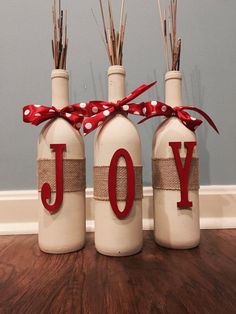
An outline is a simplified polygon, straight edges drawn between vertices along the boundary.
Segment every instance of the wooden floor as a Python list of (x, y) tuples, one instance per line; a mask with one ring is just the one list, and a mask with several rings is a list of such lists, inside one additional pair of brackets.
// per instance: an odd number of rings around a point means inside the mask
[(111, 313), (119, 314), (128, 313), (132, 314), (161, 313), (181, 314), (188, 313), (203, 313), (225, 314), (236, 313), (236, 230), (204, 230), (201, 234), (201, 245), (195, 249), (182, 251), (162, 249), (154, 243), (151, 232), (144, 232), (145, 239), (143, 252), (134, 256), (122, 258), (109, 258), (96, 253), (93, 243), (93, 233), (87, 234), (86, 248), (80, 252), (62, 255), (48, 255), (43, 253), (38, 249), (36, 236), (0, 236), (0, 313), (34, 314), (41, 313), (94, 313), (98, 314)]

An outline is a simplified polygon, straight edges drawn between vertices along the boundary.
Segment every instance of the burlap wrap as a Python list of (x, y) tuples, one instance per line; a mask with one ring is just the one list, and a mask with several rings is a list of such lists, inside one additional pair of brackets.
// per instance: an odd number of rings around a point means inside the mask
[[(179, 177), (174, 158), (170, 158), (166, 159), (153, 159), (152, 162), (153, 185), (153, 189), (166, 190), (180, 190), (180, 182)], [(199, 190), (199, 183), (198, 162), (198, 158), (193, 158), (191, 162), (190, 175), (189, 173), (188, 188), (190, 190)], [(185, 159), (180, 158), (182, 159), (182, 165)]]
[[(108, 189), (108, 179), (109, 167), (103, 166), (97, 167), (97, 165), (94, 169), (94, 198), (98, 200), (102, 200), (106, 201), (109, 200)], [(126, 200), (127, 192), (127, 168), (124, 166), (117, 166), (117, 178), (116, 193), (118, 201), (122, 201)], [(134, 166), (135, 176), (135, 200), (139, 200), (142, 199), (143, 195), (142, 172), (142, 166)]]
[[(63, 159), (63, 186), (64, 192), (70, 192), (83, 191), (86, 186), (85, 163), (85, 159)], [(55, 164), (55, 160), (42, 159), (38, 161), (38, 190), (41, 191), (42, 186), (44, 183), (48, 183), (50, 185), (52, 192), (56, 192), (56, 187)]]

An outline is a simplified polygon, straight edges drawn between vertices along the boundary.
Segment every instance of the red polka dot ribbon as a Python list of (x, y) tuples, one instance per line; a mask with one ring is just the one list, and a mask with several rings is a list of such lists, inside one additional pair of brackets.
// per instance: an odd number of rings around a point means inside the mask
[(203, 121), (194, 117), (193, 117), (188, 113), (184, 110), (189, 110), (194, 111), (198, 113), (204, 117), (214, 130), (218, 133), (219, 133), (218, 129), (213, 121), (209, 116), (209, 115), (199, 108), (191, 106), (177, 106), (173, 108), (170, 106), (166, 104), (160, 102), (154, 101), (149, 102), (145, 103), (142, 109), (145, 114), (145, 118), (138, 123), (142, 123), (147, 120), (156, 116), (163, 116), (169, 118), (174, 116), (180, 119), (180, 120), (186, 127), (192, 131), (195, 131), (196, 129)]
[(23, 121), (27, 123), (30, 123), (34, 125), (38, 125), (43, 122), (48, 120), (53, 119), (60, 117), (68, 121), (74, 128), (78, 130), (81, 128), (83, 120), (87, 113), (85, 109), (86, 105), (85, 103), (81, 103), (79, 104), (69, 105), (61, 109), (58, 109), (53, 106), (52, 107), (48, 107), (43, 105), (38, 105), (32, 104), (28, 105), (23, 108)]
[(94, 130), (103, 123), (109, 118), (113, 115), (119, 112), (127, 113), (144, 116), (146, 111), (146, 103), (143, 102), (138, 104), (134, 103), (129, 103), (134, 99), (156, 84), (156, 81), (148, 85), (144, 84), (139, 87), (132, 92), (125, 98), (116, 102), (117, 103), (102, 101), (91, 101), (86, 105), (86, 109), (88, 116), (83, 122), (83, 126), (84, 134), (86, 135)]
[(134, 99), (156, 84), (156, 81), (148, 85), (144, 84), (139, 87), (122, 100), (118, 101), (115, 103), (104, 101), (91, 101), (87, 103), (78, 103), (67, 106), (61, 109), (58, 109), (53, 106), (49, 107), (42, 105), (38, 105), (32, 104), (28, 105), (23, 108), (23, 121), (34, 125), (38, 125), (42, 122), (60, 117), (68, 121), (75, 129), (80, 130), (81, 126), (83, 125), (84, 134), (87, 135), (110, 118), (113, 115), (119, 112), (128, 113), (141, 116), (145, 116), (145, 118), (138, 123), (140, 124), (147, 120), (156, 116), (162, 116), (169, 118), (174, 116), (179, 118), (186, 127), (193, 131), (202, 123), (202, 120), (193, 117), (185, 110), (192, 110), (202, 115), (217, 133), (219, 132), (212, 119), (204, 111), (199, 108), (190, 106), (177, 106), (173, 108), (165, 103), (154, 101), (142, 102), (137, 104), (135, 103), (129, 103)]

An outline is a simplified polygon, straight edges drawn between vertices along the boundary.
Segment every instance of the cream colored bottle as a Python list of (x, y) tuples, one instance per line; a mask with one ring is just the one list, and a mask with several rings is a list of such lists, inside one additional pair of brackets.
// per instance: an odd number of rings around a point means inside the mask
[[(45, 209), (41, 201), (41, 194), (39, 191), (39, 200), (41, 203), (39, 214), (39, 232), (38, 236), (39, 246), (41, 250), (47, 253), (66, 253), (75, 251), (80, 249), (84, 246), (85, 240), (85, 189), (80, 191), (64, 192), (62, 205), (56, 213), (52, 214)], [(38, 145), (38, 160), (46, 160), (55, 159), (55, 154), (50, 148), (50, 144), (66, 144), (66, 151), (63, 152), (63, 159), (74, 160), (82, 160), (85, 158), (84, 145), (84, 141), (79, 132), (75, 129), (65, 120), (61, 118), (57, 119), (46, 124), (40, 135)], [(51, 75), (52, 85), (52, 105), (59, 109), (63, 108), (69, 104), (68, 87), (69, 76), (67, 70), (53, 70)], [(52, 192), (51, 198), (51, 202), (54, 202), (56, 192)]]
[[(183, 209), (179, 209), (176, 202), (180, 201), (180, 190), (154, 189), (154, 233), (156, 242), (160, 245), (168, 248), (183, 249), (193, 248), (199, 244), (200, 238), (199, 211), (199, 194), (198, 190), (188, 190), (189, 199), (193, 204), (193, 208)], [(172, 118), (165, 120), (157, 129), (154, 135), (153, 142), (153, 148), (152, 159), (163, 159), (174, 158), (169, 142), (181, 142), (180, 157), (185, 159), (186, 155), (186, 150), (184, 147), (184, 142), (197, 142), (195, 133), (185, 127), (177, 117), (172, 117)], [(183, 105), (182, 96), (182, 74), (178, 71), (171, 71), (166, 73), (165, 78), (165, 103), (173, 107)], [(193, 158), (197, 158), (196, 145), (193, 152)]]
[[(142, 199), (134, 200), (133, 206), (128, 216), (123, 219), (118, 219), (112, 209), (109, 200), (102, 200), (94, 199), (95, 221), (95, 244), (97, 251), (105, 255), (114, 256), (126, 256), (134, 254), (140, 251), (143, 243), (142, 220)], [(97, 130), (95, 138), (94, 149), (94, 167), (109, 167), (114, 154), (118, 149), (122, 148), (128, 151), (132, 159), (134, 166), (142, 166), (141, 155), (141, 144), (138, 132), (134, 124), (129, 120), (125, 114), (118, 113)], [(115, 102), (125, 97), (125, 69), (121, 66), (111, 66), (108, 70), (108, 95), (109, 101)], [(123, 210), (125, 206), (125, 201), (118, 201), (117, 203), (120, 210)], [(125, 166), (125, 159), (120, 158), (117, 166)]]

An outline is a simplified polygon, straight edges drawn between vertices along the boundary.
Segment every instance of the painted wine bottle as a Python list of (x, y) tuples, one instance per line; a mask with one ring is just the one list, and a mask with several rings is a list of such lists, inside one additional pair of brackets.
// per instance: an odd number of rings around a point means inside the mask
[[(84, 246), (85, 240), (85, 160), (84, 141), (81, 135), (69, 122), (64, 119), (59, 117), (48, 122), (40, 133), (38, 144), (38, 181), (39, 197), (42, 203), (39, 214), (39, 233), (38, 237), (40, 250), (49, 253), (65, 253), (75, 251), (80, 249)], [(62, 69), (54, 69), (51, 74), (52, 86), (52, 106), (59, 110), (69, 105), (68, 86), (69, 75), (67, 71)]]
[[(113, 113), (106, 122), (99, 127), (96, 133), (94, 145), (94, 199), (95, 221), (95, 244), (97, 251), (105, 255), (116, 256), (125, 256), (135, 254), (141, 250), (143, 241), (142, 226), (142, 175), (141, 144), (139, 134), (135, 125), (130, 121), (125, 112), (125, 104), (122, 111)], [(108, 73), (108, 97), (110, 102), (115, 103), (125, 97), (125, 70), (123, 66), (117, 65), (109, 66)], [(103, 112), (109, 115), (109, 110)]]
[[(171, 117), (163, 122), (157, 129), (154, 135), (153, 142), (152, 162), (153, 176), (154, 210), (154, 233), (156, 242), (162, 246), (172, 248), (181, 249), (192, 248), (198, 245), (200, 240), (199, 207), (199, 179), (198, 168), (197, 141), (195, 133), (189, 129), (176, 117)], [(173, 107), (183, 105), (182, 96), (182, 74), (178, 71), (168, 71), (165, 76), (165, 103)]]

